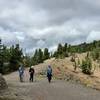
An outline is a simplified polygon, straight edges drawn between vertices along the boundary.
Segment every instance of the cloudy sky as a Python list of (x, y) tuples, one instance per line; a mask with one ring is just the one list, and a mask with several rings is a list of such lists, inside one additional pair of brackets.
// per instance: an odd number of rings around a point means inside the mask
[(41, 48), (47, 47), (51, 50), (55, 49), (58, 43), (65, 43), (65, 42), (73, 44), (77, 44), (86, 41), (86, 42), (90, 42), (94, 40), (100, 40), (100, 1), (98, 0), (0, 0), (0, 36), (2, 39), (4, 44), (9, 45), (7, 46), (14, 44), (19, 43), (23, 49), (27, 52), (31, 52), (35, 49), (40, 47)]

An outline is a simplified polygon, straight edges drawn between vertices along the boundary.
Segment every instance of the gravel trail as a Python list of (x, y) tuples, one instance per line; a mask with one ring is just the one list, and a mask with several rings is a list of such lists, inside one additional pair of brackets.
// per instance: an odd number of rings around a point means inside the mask
[(4, 76), (8, 84), (9, 88), (16, 96), (17, 97), (21, 99), (22, 100), (100, 100), (100, 92), (92, 89), (91, 88), (87, 88), (81, 85), (75, 83), (67, 82), (59, 80), (51, 80), (53, 81), (49, 84), (46, 78), (47, 77), (42, 78), (38, 78), (36, 75), (35, 80), (33, 83), (31, 83), (28, 81), (29, 76), (28, 71), (27, 69), (25, 72), (25, 81), (24, 83), (20, 83), (18, 79), (18, 72), (15, 72), (8, 75)]

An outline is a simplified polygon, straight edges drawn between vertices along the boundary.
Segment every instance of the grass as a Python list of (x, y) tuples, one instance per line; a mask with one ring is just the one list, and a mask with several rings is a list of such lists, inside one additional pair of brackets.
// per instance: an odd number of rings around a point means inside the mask
[(14, 99), (13, 99), (5, 97), (0, 97), (0, 100), (16, 100)]

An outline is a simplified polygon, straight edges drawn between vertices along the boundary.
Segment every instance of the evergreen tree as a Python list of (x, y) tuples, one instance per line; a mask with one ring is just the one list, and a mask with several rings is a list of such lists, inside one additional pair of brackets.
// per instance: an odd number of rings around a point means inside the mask
[(21, 63), (23, 59), (22, 55), (23, 56), (22, 50), (20, 48), (18, 43), (14, 49), (14, 47), (13, 45), (10, 49), (5, 46), (1, 44), (1, 39), (0, 42), (0, 73), (4, 74), (9, 72), (17, 70), (19, 66), (18, 65), (20, 61)]
[(60, 56), (63, 52), (63, 46), (60, 44), (59, 43), (57, 51)]
[(38, 64), (38, 50), (36, 49), (33, 57), (32, 58), (32, 64), (34, 65)]
[(47, 47), (46, 49), (45, 47), (44, 51), (43, 55), (44, 53), (43, 58), (45, 60), (50, 58), (50, 54)]
[(39, 49), (38, 54), (38, 63), (43, 63), (43, 53), (41, 49)]
[(64, 53), (65, 52), (69, 51), (67, 50), (68, 48), (68, 45), (69, 44), (65, 43), (63, 49)]
[(2, 42), (0, 38), (0, 73), (3, 73), (3, 46), (1, 42)]
[(3, 53), (2, 51), (3, 59), (3, 64), (2, 73), (4, 74), (9, 72), (10, 70), (9, 64), (10, 58), (10, 53), (9, 49), (5, 46), (3, 46)]
[(33, 57), (32, 58), (32, 64), (35, 65), (41, 63), (43, 63), (43, 53), (41, 49), (36, 50), (38, 49), (36, 49)]
[(70, 44), (68, 46), (68, 52), (71, 52), (71, 48), (72, 48)]
[(58, 55), (56, 50), (53, 55), (53, 57), (58, 58)]
[(23, 60), (23, 55), (22, 51), (19, 46), (19, 44), (16, 44), (15, 49), (13, 45), (10, 50), (12, 50), (9, 52), (11, 52), (10, 65), (11, 69), (10, 67), (11, 71), (17, 70), (19, 66), (19, 65)]
[(69, 44), (65, 43), (63, 49), (63, 55), (64, 57), (68, 57), (69, 56), (68, 53), (68, 45)]
[(63, 58), (63, 48), (62, 44), (58, 44), (57, 52), (55, 52), (56, 54), (56, 58)]
[(24, 57), (23, 62), (25, 67), (29, 67), (32, 66), (31, 57), (27, 55), (25, 56)]

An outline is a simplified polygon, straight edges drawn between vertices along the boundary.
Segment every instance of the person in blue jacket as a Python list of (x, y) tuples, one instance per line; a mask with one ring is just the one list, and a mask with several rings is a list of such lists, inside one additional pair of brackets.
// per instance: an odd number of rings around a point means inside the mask
[(50, 84), (52, 77), (52, 69), (50, 65), (49, 65), (47, 69), (47, 75), (48, 81)]
[(20, 82), (23, 82), (24, 72), (24, 68), (22, 64), (21, 64), (18, 71), (19, 71), (19, 74)]

